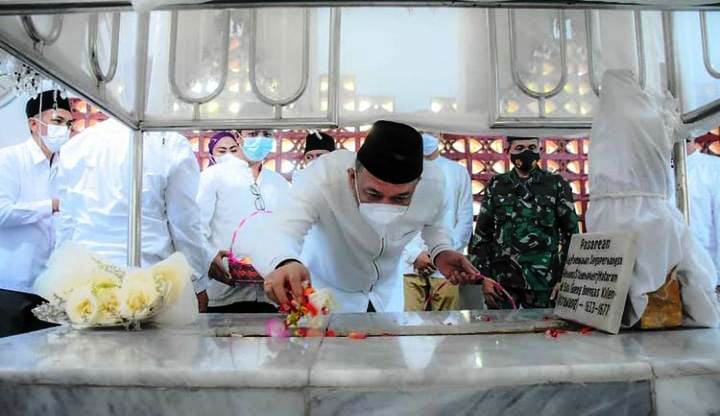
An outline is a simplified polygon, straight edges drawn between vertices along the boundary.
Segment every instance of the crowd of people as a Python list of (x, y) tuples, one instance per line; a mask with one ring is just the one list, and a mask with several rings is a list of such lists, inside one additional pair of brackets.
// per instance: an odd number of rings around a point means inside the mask
[[(560, 279), (571, 236), (579, 231), (570, 185), (562, 177), (539, 167), (541, 142), (535, 137), (508, 137), (507, 151), (513, 170), (495, 176), (486, 186), (474, 231), (471, 181), (466, 167), (442, 156), (439, 138), (401, 123), (377, 121), (356, 153), (337, 148), (334, 138), (323, 132), (309, 131), (305, 143), (302, 168), (294, 173), (291, 184), (282, 175), (262, 166), (276, 143), (269, 131), (218, 131), (209, 140), (210, 166), (201, 172), (188, 139), (176, 133), (146, 133), (143, 143), (141, 264), (151, 265), (178, 251), (185, 255), (194, 271), (192, 278), (200, 312), (233, 313), (273, 312), (293, 298), (302, 296), (303, 281), (332, 291), (341, 312), (507, 308), (545, 308), (553, 306), (553, 292)], [(80, 243), (111, 263), (126, 265), (130, 193), (130, 130), (112, 118), (69, 138), (72, 119), (69, 101), (53, 89), (28, 100), (26, 110), (30, 138), (23, 143), (0, 149), (0, 330), (1, 337), (44, 327), (29, 311), (44, 300), (33, 293), (33, 284), (55, 247), (69, 241)], [(693, 153), (689, 159), (692, 220), (703, 244), (718, 261), (720, 194), (715, 189), (718, 159)], [(229, 272), (228, 260), (248, 258), (257, 282), (246, 282)]]

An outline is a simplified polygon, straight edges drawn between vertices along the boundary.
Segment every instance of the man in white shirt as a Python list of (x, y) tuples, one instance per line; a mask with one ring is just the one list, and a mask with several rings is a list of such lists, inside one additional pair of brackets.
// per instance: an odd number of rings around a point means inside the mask
[[(274, 171), (262, 168), (262, 164), (272, 149), (274, 141), (270, 136), (261, 134), (254, 139), (262, 142), (249, 146), (254, 140), (242, 140), (240, 151), (223, 156), (213, 165), (202, 171), (197, 201), (202, 213), (202, 224), (205, 235), (213, 248), (217, 250), (228, 250), (232, 244), (234, 231), (243, 232), (238, 225), (256, 212), (274, 212), (283, 204), (291, 186), (283, 176)], [(277, 312), (277, 308), (266, 298), (262, 284), (244, 282), (232, 279), (223, 281), (211, 279), (208, 284), (209, 305), (208, 312), (215, 313), (263, 313)], [(216, 139), (234, 135), (230, 132), (218, 132), (212, 138)], [(252, 159), (256, 169), (252, 170), (247, 161)]]
[(69, 138), (72, 115), (69, 101), (61, 96), (59, 91), (52, 90), (44, 92), (26, 102), (26, 112), (31, 138), (21, 144), (0, 149), (0, 271), (0, 337), (27, 332), (48, 326), (31, 315), (31, 309), (43, 301), (32, 289), (35, 279), (41, 271), (49, 257), (54, 246), (53, 215), (59, 211), (59, 202), (51, 182), (57, 169), (60, 148)]
[[(63, 208), (58, 227), (58, 246), (67, 240), (82, 244), (108, 261), (123, 266), (127, 264), (127, 247), (129, 199), (131, 193), (129, 171), (130, 130), (116, 120), (110, 119), (81, 132), (63, 150), (63, 156), (58, 173), (58, 189)], [(192, 279), (200, 310), (204, 311), (207, 306), (207, 273), (211, 263), (215, 265), (221, 262), (219, 255), (208, 250), (201, 228), (200, 211), (196, 203), (199, 178), (199, 167), (188, 140), (178, 133), (146, 133), (143, 144), (142, 237), (142, 266), (158, 263), (177, 251), (183, 253), (193, 269)]]
[(720, 157), (706, 154), (700, 151), (701, 147), (693, 141), (687, 144), (687, 169), (690, 221), (690, 230), (700, 243), (708, 252), (713, 260), (720, 281)]
[[(289, 182), (279, 173), (273, 170), (265, 169), (263, 165), (275, 146), (276, 139), (267, 131), (251, 131), (247, 130), (242, 132), (242, 136), (240, 139), (240, 151), (238, 155), (240, 158), (248, 163), (251, 169), (256, 186), (261, 190), (259, 195), (256, 191), (255, 195), (259, 205), (263, 200), (278, 201), (286, 194), (290, 187)], [(264, 211), (265, 209), (261, 204), (256, 207), (259, 210)]]
[[(465, 167), (440, 155), (439, 140), (431, 134), (423, 133), (423, 152), (427, 163), (437, 166), (441, 171), (444, 179), (443, 196), (446, 206), (441, 224), (449, 231), (453, 249), (459, 252), (464, 252), (472, 236), (473, 222), (473, 205), (470, 175)], [(412, 311), (435, 310), (457, 310), (459, 297), (458, 286), (449, 283), (435, 268), (422, 238), (419, 234), (406, 248), (403, 254), (405, 265), (405, 310)]]
[[(374, 124), (357, 154), (342, 150), (325, 155), (314, 162), (292, 187), (287, 202), (277, 213), (278, 218), (272, 222), (250, 221), (245, 233), (239, 234), (257, 269), (265, 278), (265, 291), (272, 300), (280, 304), (288, 304), (289, 298), (302, 299), (302, 283), (311, 279), (315, 288), (329, 288), (339, 305), (338, 312), (403, 311), (404, 307), (401, 255), (404, 247), (421, 231), (435, 267), (455, 284), (483, 278), (462, 254), (452, 250), (451, 241), (441, 224), (444, 213), (444, 201), (442, 197), (443, 176), (433, 165), (423, 166), (422, 138), (416, 130), (407, 125), (386, 121), (379, 121)], [(307, 232), (314, 225), (317, 229), (310, 239), (306, 239)], [(300, 254), (305, 247), (306, 261), (300, 262)]]

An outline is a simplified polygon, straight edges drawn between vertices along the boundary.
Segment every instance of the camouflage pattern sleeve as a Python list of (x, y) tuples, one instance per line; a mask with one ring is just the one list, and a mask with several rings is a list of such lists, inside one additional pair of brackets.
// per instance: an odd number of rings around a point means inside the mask
[(494, 232), (495, 226), (494, 222), (493, 201), (493, 192), (496, 182), (494, 177), (488, 183), (484, 191), (483, 199), (476, 223), (476, 227), (471, 239), (469, 249), (469, 259), (478, 270), (485, 276), (492, 277), (491, 263), (493, 250), (494, 240)]
[(572, 235), (579, 232), (578, 223), (579, 219), (575, 210), (574, 201), (572, 190), (568, 182), (563, 178), (559, 178), (557, 185), (557, 193), (558, 195), (556, 208), (557, 222), (559, 229), (559, 237), (560, 249), (557, 266), (553, 272), (553, 284), (561, 279), (562, 273), (568, 253), (570, 243)]

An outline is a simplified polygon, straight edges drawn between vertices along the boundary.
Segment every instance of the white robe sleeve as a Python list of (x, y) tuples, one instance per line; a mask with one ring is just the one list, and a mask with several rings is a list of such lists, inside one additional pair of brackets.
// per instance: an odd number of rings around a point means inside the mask
[(447, 208), (447, 204), (443, 198), (442, 206), (431, 220), (422, 228), (421, 233), (422, 239), (425, 243), (426, 248), (430, 255), (431, 260), (435, 263), (435, 257), (441, 252), (449, 250), (453, 250), (452, 241), (449, 235), (449, 232), (443, 224), (443, 215)]
[(213, 172), (206, 170), (200, 174), (199, 188), (196, 200), (199, 208), (201, 225), (205, 238), (209, 240), (212, 236), (211, 222), (215, 214), (217, 200), (217, 191), (216, 187), (217, 183), (214, 179)]
[(64, 242), (72, 240), (72, 234), (75, 227), (75, 217), (63, 209), (63, 201), (66, 200), (67, 190), (68, 185), (67, 180), (66, 173), (63, 167), (62, 163), (59, 164), (57, 175), (55, 179), (55, 184), (58, 198), (60, 202), (60, 210), (57, 215), (54, 222), (55, 232), (55, 247), (57, 248), (62, 246)]
[(15, 173), (20, 167), (15, 165), (9, 158), (0, 158), (0, 184), (0, 227), (11, 227), (35, 223), (52, 215), (52, 199), (16, 203), (17, 196), (20, 192), (20, 179)]
[(419, 232), (408, 244), (404, 249), (402, 255), (402, 259), (405, 271), (409, 273), (409, 272), (414, 271), (414, 262), (423, 251), (427, 249), (421, 237)]
[(210, 254), (202, 231), (199, 208), (196, 202), (200, 172), (197, 161), (188, 142), (186, 146), (181, 146), (178, 164), (170, 172), (165, 192), (168, 226), (175, 250), (182, 252), (188, 260), (193, 270), (193, 284), (196, 294), (206, 290), (207, 284), (206, 273), (213, 258), (207, 258)]
[(458, 169), (457, 177), (458, 181), (457, 185), (459, 190), (457, 205), (456, 222), (452, 234), (452, 244), (455, 249), (461, 252), (465, 250), (471, 238), (473, 230), (473, 203), (471, 181), (468, 171), (462, 168), (462, 172)]

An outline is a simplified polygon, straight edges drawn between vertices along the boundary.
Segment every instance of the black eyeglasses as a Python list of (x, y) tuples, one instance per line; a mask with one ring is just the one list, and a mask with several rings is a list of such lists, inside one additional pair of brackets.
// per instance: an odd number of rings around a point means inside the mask
[(256, 210), (261, 211), (265, 211), (266, 209), (264, 201), (259, 187), (257, 183), (253, 183), (250, 187), (250, 191), (253, 196), (255, 197), (255, 202), (254, 200)]

